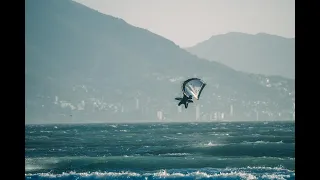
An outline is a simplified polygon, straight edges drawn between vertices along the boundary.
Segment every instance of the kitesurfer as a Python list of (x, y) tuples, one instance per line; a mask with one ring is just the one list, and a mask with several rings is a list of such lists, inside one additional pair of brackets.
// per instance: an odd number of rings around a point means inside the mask
[(199, 100), (201, 92), (206, 85), (201, 79), (197, 78), (191, 78), (186, 80), (182, 83), (181, 90), (182, 88), (183, 97), (181, 98), (175, 98), (175, 99), (180, 101), (178, 104), (179, 107), (182, 104), (186, 105), (185, 106), (185, 108), (187, 108), (189, 103), (193, 103), (192, 98), (194, 98), (197, 100)]
[(176, 100), (180, 100), (180, 101), (178, 105), (179, 106), (182, 104), (186, 105), (185, 106), (186, 109), (188, 107), (188, 103), (193, 103), (192, 99), (191, 101), (192, 97), (191, 94), (188, 98), (185, 94), (183, 94), (183, 98), (175, 98)]

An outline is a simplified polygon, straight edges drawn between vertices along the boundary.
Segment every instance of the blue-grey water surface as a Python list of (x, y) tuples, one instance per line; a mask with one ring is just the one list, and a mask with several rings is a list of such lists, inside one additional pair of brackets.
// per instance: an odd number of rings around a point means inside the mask
[(222, 179), (295, 179), (295, 135), (294, 122), (214, 122), (210, 123), (153, 123), (131, 124), (97, 124), (41, 125), (26, 125), (25, 134), (25, 179), (32, 179), (127, 179)]

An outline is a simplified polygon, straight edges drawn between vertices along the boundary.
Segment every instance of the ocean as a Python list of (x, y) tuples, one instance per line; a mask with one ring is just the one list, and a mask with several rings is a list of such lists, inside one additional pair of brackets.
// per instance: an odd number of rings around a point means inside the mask
[(45, 125), (26, 125), (25, 130), (25, 179), (51, 179), (75, 180), (90, 179), (132, 179), (136, 180), (169, 179), (271, 179), (295, 179), (295, 122), (273, 122), (221, 122), (189, 123), (157, 123), (123, 124), (67, 124)]

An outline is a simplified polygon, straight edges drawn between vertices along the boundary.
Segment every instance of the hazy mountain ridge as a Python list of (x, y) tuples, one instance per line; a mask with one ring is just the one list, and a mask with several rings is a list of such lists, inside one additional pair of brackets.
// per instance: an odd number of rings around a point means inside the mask
[(295, 78), (295, 38), (287, 38), (275, 35), (272, 35), (264, 33), (260, 33), (253, 35), (244, 33), (232, 32), (230, 33), (213, 36), (207, 40), (197, 44), (192, 47), (184, 48), (188, 51), (200, 57), (214, 61), (218, 61), (237, 70), (245, 72), (269, 75), (278, 75), (290, 78)]
[[(104, 121), (157, 120), (157, 111), (162, 111), (167, 120), (195, 120), (194, 106), (201, 103), (204, 120), (208, 120), (209, 114), (215, 112), (228, 112), (232, 103), (236, 117), (227, 117), (231, 119), (255, 119), (255, 116), (246, 116), (256, 110), (262, 111), (289, 112), (284, 117), (273, 117), (268, 115), (268, 119), (287, 119), (292, 117), (292, 98), (294, 94), (285, 93), (284, 96), (278, 89), (261, 84), (261, 79), (266, 77), (246, 74), (238, 72), (219, 63), (200, 59), (180, 48), (172, 42), (150, 32), (130, 25), (119, 19), (99, 13), (86, 7), (71, 1), (53, 1), (27, 0), (26, 5), (26, 122), (65, 122)], [(173, 98), (181, 95), (180, 88), (181, 81), (189, 77), (202, 77), (208, 84), (201, 96), (202, 100), (190, 105), (189, 109), (178, 112), (177, 103)], [(278, 81), (294, 82), (281, 77)], [(294, 92), (290, 85), (288, 92)]]

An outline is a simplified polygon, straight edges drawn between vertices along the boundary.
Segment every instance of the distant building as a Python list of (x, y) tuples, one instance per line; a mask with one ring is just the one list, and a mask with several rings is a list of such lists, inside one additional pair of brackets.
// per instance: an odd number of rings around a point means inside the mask
[(200, 107), (198, 104), (196, 107), (196, 119), (197, 121), (200, 120)]
[(136, 108), (138, 111), (139, 107), (139, 100), (140, 99), (136, 98)]
[(218, 112), (215, 112), (214, 115), (214, 120), (218, 120)]
[(213, 113), (210, 113), (209, 118), (210, 121), (214, 120), (213, 119)]
[(160, 120), (164, 119), (163, 118), (163, 112), (161, 111), (157, 111), (157, 118)]
[(293, 103), (293, 120), (295, 120), (295, 103)]
[(293, 112), (293, 120), (295, 120), (295, 112)]

